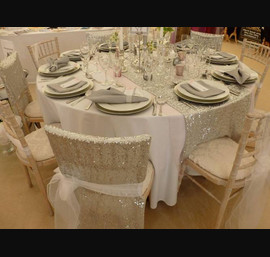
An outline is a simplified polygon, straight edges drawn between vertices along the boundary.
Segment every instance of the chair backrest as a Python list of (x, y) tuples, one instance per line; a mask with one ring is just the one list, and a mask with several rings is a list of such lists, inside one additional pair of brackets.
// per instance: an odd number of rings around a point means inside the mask
[(24, 137), (25, 136), (23, 130), (21, 129), (21, 125), (16, 118), (8, 102), (9, 101), (4, 100), (0, 102), (0, 117), (3, 121), (3, 124), (6, 132), (9, 139), (16, 147), (19, 154), (22, 158), (27, 159), (33, 168), (36, 168), (36, 163), (27, 143)]
[(60, 55), (60, 51), (58, 39), (57, 37), (54, 38), (49, 40), (43, 41), (30, 45), (27, 46), (29, 52), (36, 68), (38, 70), (39, 67), (43, 64), (47, 63), (50, 57), (51, 58), (58, 58)]
[(220, 51), (221, 49), (224, 36), (224, 34), (217, 34), (205, 33), (191, 30), (190, 33), (190, 38), (199, 45), (209, 47), (215, 47), (215, 50)]
[[(228, 183), (235, 181), (235, 179), (239, 170), (242, 169), (252, 168), (256, 163), (256, 158), (251, 158), (253, 159), (246, 161), (245, 165), (242, 160), (252, 157), (256, 156), (259, 152), (261, 150), (259, 146), (258, 141), (263, 140), (263, 135), (266, 123), (269, 119), (269, 114), (265, 113), (257, 112), (247, 113), (239, 144), (238, 148)], [(254, 143), (254, 147), (251, 151), (245, 152), (249, 143)], [(255, 129), (253, 133), (251, 133), (251, 128)]]
[(248, 65), (259, 74), (260, 78), (257, 84), (257, 89), (255, 97), (255, 103), (257, 99), (261, 88), (262, 88), (263, 83), (267, 73), (270, 66), (270, 47), (264, 45), (256, 42), (250, 41), (245, 38), (243, 41), (241, 54), (240, 57), (240, 61), (245, 63), (247, 58), (251, 59), (262, 65), (262, 70), (259, 68), (255, 68), (257, 67), (261, 67), (257, 65), (253, 67), (252, 63)]
[[(61, 172), (61, 173), (87, 182), (104, 185), (111, 185), (132, 184), (141, 183), (145, 179), (148, 165), (151, 137), (148, 135), (143, 135), (131, 137), (121, 137), (109, 138), (78, 134), (50, 126), (44, 126), (49, 139)], [(80, 228), (124, 228), (128, 226), (130, 228), (144, 228), (144, 213), (145, 203), (143, 197), (122, 197), (99, 193), (80, 187), (75, 192), (81, 208), (79, 220), (80, 224)]]
[(7, 93), (9, 102), (13, 111), (16, 115), (20, 115), (24, 124), (25, 122), (24, 111), (26, 107), (32, 100), (32, 99), (26, 78), (25, 77), (25, 73), (23, 69), (17, 52), (15, 50), (7, 57), (0, 62), (0, 76), (5, 86)]

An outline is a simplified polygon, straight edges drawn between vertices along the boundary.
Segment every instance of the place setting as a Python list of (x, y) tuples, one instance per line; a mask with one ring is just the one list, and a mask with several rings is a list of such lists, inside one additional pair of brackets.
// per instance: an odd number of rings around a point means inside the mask
[[(44, 86), (43, 91), (45, 95), (51, 98), (60, 99), (66, 99), (73, 98), (79, 96), (83, 96), (87, 93), (86, 92), (94, 88), (94, 84), (92, 80), (86, 80), (77, 78), (73, 76), (69, 77), (60, 77), (49, 82)], [(77, 99), (72, 99), (66, 103), (70, 103)]]
[(60, 56), (60, 57), (64, 57), (64, 56), (68, 57), (70, 61), (74, 61), (75, 62), (83, 60), (81, 58), (81, 54), (80, 49), (74, 49), (72, 50), (66, 51), (61, 53)]
[(38, 70), (38, 72), (41, 76), (50, 77), (57, 77), (66, 75), (71, 74), (78, 71), (80, 68), (80, 64), (69, 60), (70, 59), (66, 56), (61, 56), (63, 57), (55, 58), (57, 59), (50, 58), (46, 64), (40, 66)]
[(214, 64), (225, 65), (229, 65), (233, 64), (238, 63), (238, 59), (237, 56), (232, 54), (221, 51), (215, 51), (212, 53), (207, 55), (206, 59), (209, 63)]
[(211, 80), (205, 79), (195, 79), (193, 80), (187, 80), (182, 82), (178, 84), (174, 87), (174, 93), (180, 98), (186, 101), (196, 103), (205, 104), (209, 105), (210, 104), (214, 104), (221, 103), (228, 100), (230, 97), (230, 90), (222, 83), (218, 81)]
[(218, 68), (212, 70), (211, 74), (213, 78), (220, 80), (228, 84), (233, 83), (240, 85), (248, 84), (253, 83), (258, 79), (258, 73), (244, 66), (240, 63), (235, 67), (231, 68), (216, 69)]
[(128, 89), (124, 87), (120, 88), (120, 87), (109, 86), (111, 87), (108, 87), (93, 91), (92, 94), (87, 98), (95, 104), (96, 108), (100, 111), (108, 114), (121, 115), (126, 115), (135, 114), (141, 112), (150, 108), (153, 104), (153, 98), (151, 94), (139, 88)]
[[(115, 52), (117, 47), (116, 42), (111, 42), (110, 45), (107, 43), (103, 43), (98, 46), (98, 51), (103, 52), (107, 52), (112, 51), (110, 52)], [(129, 48), (129, 43), (126, 41), (124, 41), (123, 44), (123, 49), (126, 50)]]

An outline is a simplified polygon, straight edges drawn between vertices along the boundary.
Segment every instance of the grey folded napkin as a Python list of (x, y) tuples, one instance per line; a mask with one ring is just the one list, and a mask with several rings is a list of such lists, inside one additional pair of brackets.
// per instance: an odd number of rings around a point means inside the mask
[(209, 58), (213, 60), (223, 62), (230, 61), (235, 58), (235, 56), (231, 54), (224, 52), (217, 52), (215, 53), (210, 55)]
[(75, 51), (71, 51), (67, 53), (63, 54), (63, 55), (68, 57), (70, 61), (79, 61), (81, 60), (81, 56), (79, 51), (73, 50)]
[(190, 93), (197, 96), (205, 98), (218, 95), (224, 93), (225, 91), (221, 89), (214, 87), (203, 81), (195, 81), (199, 84), (208, 89), (205, 91), (201, 91), (197, 90), (197, 89), (187, 82), (187, 83), (180, 85), (183, 88)]
[[(64, 93), (72, 91), (80, 88), (88, 82), (86, 81), (81, 80), (74, 78), (76, 77), (68, 77), (70, 78), (53, 83), (51, 83), (47, 84), (48, 87), (53, 90), (59, 93)], [(68, 87), (64, 87), (63, 89), (62, 85), (69, 82), (70, 83)]]
[(223, 52), (218, 52), (219, 55), (227, 59), (231, 59), (235, 58), (235, 56), (229, 53)]
[(89, 99), (96, 103), (106, 103), (115, 104), (130, 103), (134, 103), (141, 102), (149, 100), (147, 97), (139, 96), (141, 95), (136, 94), (136, 88), (132, 91), (127, 91), (123, 92), (117, 89), (110, 87), (106, 89), (102, 89), (95, 91), (93, 91), (91, 95), (87, 98)]
[(49, 61), (49, 71), (53, 72), (65, 66), (67, 66), (68, 62), (69, 62), (69, 58), (66, 56), (62, 56), (64, 57), (61, 57), (57, 59), (50, 58)]
[(250, 76), (250, 74), (244, 71), (242, 66), (240, 63), (235, 69), (228, 71), (224, 72), (225, 75), (228, 75), (235, 79), (238, 82), (236, 83), (243, 84)]

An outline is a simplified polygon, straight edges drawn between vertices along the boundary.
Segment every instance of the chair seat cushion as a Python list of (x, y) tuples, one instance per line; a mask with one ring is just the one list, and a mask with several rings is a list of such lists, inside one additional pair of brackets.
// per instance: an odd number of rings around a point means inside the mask
[(42, 114), (38, 101), (34, 100), (35, 101), (30, 102), (26, 107), (24, 112), (27, 117), (36, 118), (42, 118)]
[[(224, 179), (228, 179), (235, 159), (237, 150), (238, 148), (238, 144), (230, 138), (226, 137), (215, 139), (205, 143), (198, 145), (194, 151), (190, 154), (189, 158), (191, 160), (202, 168), (206, 170), (210, 173), (220, 178)], [(245, 169), (239, 169), (236, 178), (236, 180), (242, 179), (250, 175), (253, 167), (249, 167)], [(240, 166), (254, 161), (254, 157), (249, 157), (247, 158), (243, 158)]]
[[(252, 124), (251, 128), (251, 132), (255, 132), (258, 125), (258, 120), (254, 120), (254, 122)], [(264, 114), (268, 113), (266, 111), (259, 109), (255, 109), (254, 111), (258, 113)]]
[[(44, 128), (39, 128), (41, 129), (36, 130), (25, 136), (25, 139), (30, 149), (33, 156), (36, 161), (41, 161), (49, 159), (55, 156), (54, 155), (49, 140), (45, 131)], [(27, 156), (23, 153), (25, 156), (26, 157)]]

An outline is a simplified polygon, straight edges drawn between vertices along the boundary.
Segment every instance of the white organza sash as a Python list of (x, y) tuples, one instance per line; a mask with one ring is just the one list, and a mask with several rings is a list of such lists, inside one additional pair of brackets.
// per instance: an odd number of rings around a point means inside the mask
[(255, 156), (257, 160), (254, 169), (250, 182), (244, 187), (242, 195), (239, 200), (231, 211), (231, 213), (225, 223), (225, 229), (257, 229), (261, 219), (264, 212), (265, 206), (269, 203), (270, 183), (270, 117), (268, 113), (266, 120), (266, 126), (264, 131), (263, 140), (259, 140), (255, 147), (259, 149), (259, 153)]
[(130, 184), (107, 185), (101, 184), (92, 183), (80, 180), (71, 176), (63, 175), (58, 167), (54, 170), (55, 174), (47, 186), (48, 199), (54, 208), (55, 212), (55, 228), (62, 228), (73, 229), (78, 227), (79, 218), (80, 210), (80, 206), (76, 197), (74, 193), (77, 188), (80, 187), (100, 193), (114, 196), (123, 197), (137, 197), (142, 196), (145, 190), (151, 179), (151, 169), (149, 169), (150, 165), (149, 164), (147, 171), (146, 177), (144, 181), (140, 183)]

